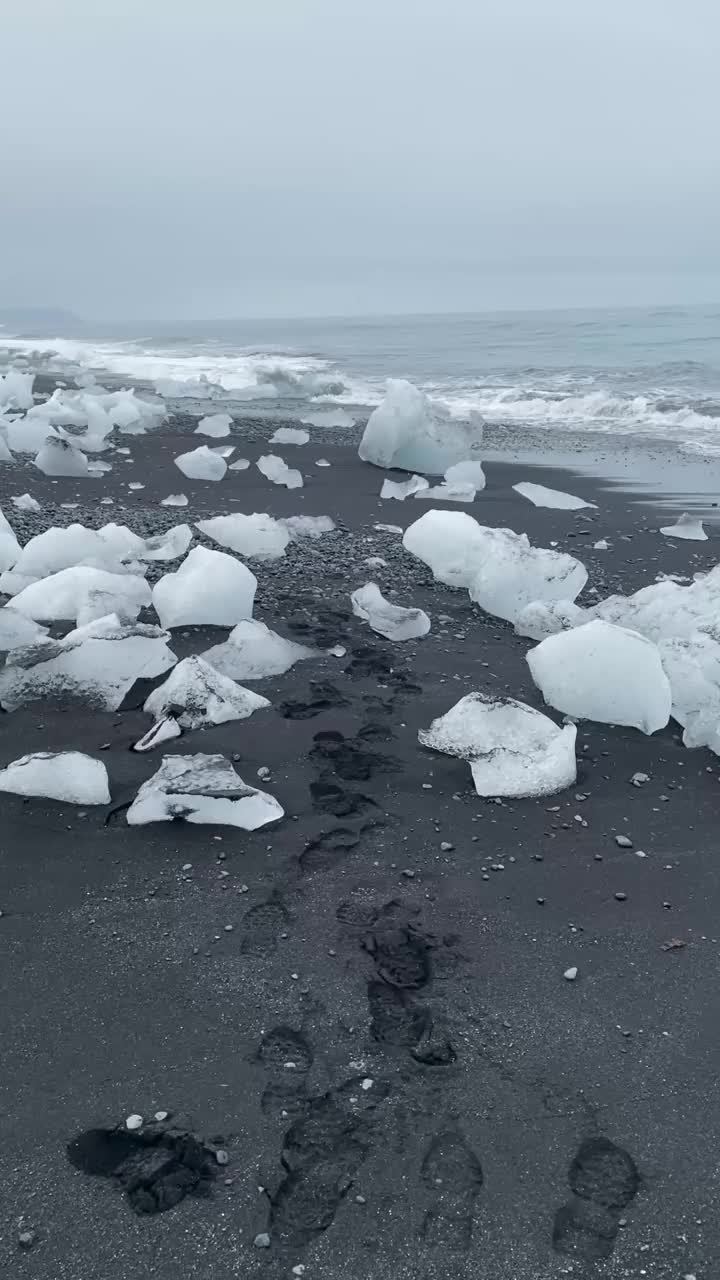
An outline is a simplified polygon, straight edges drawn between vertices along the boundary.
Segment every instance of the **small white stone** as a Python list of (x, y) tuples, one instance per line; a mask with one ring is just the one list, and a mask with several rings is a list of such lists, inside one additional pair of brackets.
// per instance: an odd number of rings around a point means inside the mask
[(643, 772), (635, 772), (630, 779), (631, 784), (637, 787), (639, 787), (651, 780), (648, 774)]
[(254, 1247), (262, 1249), (269, 1248), (271, 1243), (270, 1236), (268, 1233), (259, 1233), (254, 1240)]
[(570, 967), (563, 974), (564, 978), (568, 981), (576, 981), (578, 974), (578, 967)]
[(619, 847), (624, 848), (632, 848), (632, 841), (629, 837), (622, 835), (617, 835), (615, 838), (615, 842)]
[(292, 1268), (292, 1274), (299, 1277), (304, 1275), (306, 1268), (304, 1264), (298, 1264)]
[(373, 1087), (374, 1081), (372, 1078), (366, 1078), (361, 1082), (361, 1086), (364, 1091), (368, 1091)]
[(143, 1118), (138, 1114), (132, 1114), (126, 1118), (125, 1124), (128, 1131), (132, 1131), (139, 1130), (143, 1124)]
[(168, 1119), (169, 1112), (165, 1111), (157, 1111), (154, 1115), (154, 1119), (158, 1122), (163, 1122)]
[(257, 775), (261, 780), (266, 781), (270, 779), (271, 773), (269, 766), (261, 766), (257, 771)]

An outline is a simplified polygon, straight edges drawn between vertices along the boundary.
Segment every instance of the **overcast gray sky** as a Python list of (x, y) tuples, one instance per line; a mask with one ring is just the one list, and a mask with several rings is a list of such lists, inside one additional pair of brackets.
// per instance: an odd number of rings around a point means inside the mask
[(714, 0), (24, 0), (2, 10), (0, 96), (0, 305), (60, 304), (103, 320), (485, 309), (499, 307), (720, 300), (720, 165), (718, 161), (720, 4)]

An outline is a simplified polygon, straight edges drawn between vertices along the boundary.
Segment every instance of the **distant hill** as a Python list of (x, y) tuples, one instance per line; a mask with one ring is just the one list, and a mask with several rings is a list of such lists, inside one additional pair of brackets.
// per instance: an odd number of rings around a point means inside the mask
[(82, 325), (81, 318), (66, 309), (51, 307), (28, 307), (24, 308), (0, 307), (0, 335), (3, 331), (22, 336), (59, 336), (79, 331)]

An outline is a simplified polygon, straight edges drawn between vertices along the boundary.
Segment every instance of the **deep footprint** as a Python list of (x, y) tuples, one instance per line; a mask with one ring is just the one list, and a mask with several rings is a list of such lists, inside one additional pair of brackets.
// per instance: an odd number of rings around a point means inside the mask
[(422, 1233), (428, 1244), (457, 1251), (466, 1251), (471, 1244), (475, 1203), (483, 1183), (482, 1167), (475, 1153), (461, 1134), (455, 1129), (442, 1132), (434, 1138), (423, 1160), (421, 1171), (422, 1181), (433, 1195), (433, 1201), (424, 1218)]
[(311, 758), (322, 767), (327, 766), (340, 778), (345, 781), (367, 781), (376, 774), (394, 772), (398, 770), (399, 764), (394, 758), (366, 749), (355, 740), (345, 738), (343, 734), (337, 731), (328, 731), (315, 734)]
[(114, 1179), (125, 1193), (132, 1208), (137, 1214), (153, 1214), (166, 1211), (179, 1203), (188, 1195), (207, 1195), (217, 1168), (212, 1155), (192, 1133), (153, 1126), (137, 1133), (120, 1128), (99, 1128), (85, 1131), (67, 1145), (67, 1156), (73, 1166), (89, 1175)]
[(349, 705), (348, 699), (344, 697), (336, 687), (329, 683), (310, 682), (310, 696), (306, 699), (289, 700), (279, 705), (280, 714), (285, 718), (295, 720), (309, 719), (328, 711)]
[(373, 957), (378, 976), (390, 986), (407, 989), (417, 989), (427, 985), (431, 975), (430, 947), (425, 939), (410, 928), (405, 927), (376, 931), (364, 940), (364, 945)]
[(329, 869), (337, 864), (343, 856), (358, 845), (362, 832), (344, 827), (340, 827), (322, 833), (309, 842), (299, 856), (299, 860), (302, 870), (306, 872)]
[(378, 807), (375, 801), (362, 793), (353, 791), (323, 778), (310, 784), (310, 791), (313, 807), (317, 812), (327, 813), (339, 818), (352, 816), (360, 814), (369, 809)]
[(613, 1251), (622, 1211), (634, 1198), (640, 1186), (640, 1176), (636, 1165), (629, 1153), (603, 1136), (584, 1140), (570, 1166), (568, 1179), (573, 1196), (571, 1202), (559, 1209), (555, 1218), (552, 1241), (554, 1249), (561, 1254), (590, 1261), (611, 1257)]
[(285, 930), (290, 922), (290, 914), (278, 894), (274, 893), (266, 901), (258, 903), (249, 909), (243, 920), (243, 929), (240, 947), (242, 954), (261, 957), (272, 954), (276, 948), (279, 935)]

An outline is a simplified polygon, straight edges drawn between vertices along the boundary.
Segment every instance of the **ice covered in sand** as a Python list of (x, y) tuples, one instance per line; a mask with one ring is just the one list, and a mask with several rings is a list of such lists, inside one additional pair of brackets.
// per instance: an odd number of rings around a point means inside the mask
[(664, 670), (670, 683), (672, 699), (672, 717), (684, 728), (683, 741), (688, 748), (707, 747), (720, 756), (720, 627), (713, 627), (708, 631), (698, 631), (689, 637), (668, 639), (659, 642), (658, 647)]
[(79, 701), (101, 710), (112, 711), (117, 709), (137, 679), (155, 679), (170, 669), (177, 659), (167, 645), (168, 635), (155, 626), (122, 625), (116, 614), (73, 630), (59, 642), (46, 639), (9, 651), (5, 667), (0, 672), (0, 703), (7, 712), (36, 701), (60, 703)]
[(422, 476), (413, 473), (407, 481), (395, 482), (389, 479), (384, 480), (380, 494), (381, 499), (393, 499), (402, 501), (411, 496), (430, 488), (429, 481)]
[(171, 507), (184, 507), (188, 505), (188, 499), (186, 495), (181, 493), (182, 494), (171, 494), (161, 501), (161, 505)]
[(48, 436), (36, 455), (34, 465), (46, 475), (53, 477), (87, 476), (89, 472), (87, 459), (84, 453), (67, 440), (57, 436)]
[(0, 609), (0, 652), (5, 652), (12, 649), (33, 643), (46, 634), (47, 629), (16, 611), (10, 604)]
[(491, 551), (484, 559), (472, 581), (469, 590), (471, 599), (488, 613), (515, 623), (528, 604), (535, 602), (573, 601), (586, 585), (588, 574), (584, 564), (564, 553), (531, 546), (525, 534), (519, 535), (507, 530), (488, 531), (502, 536), (491, 539)]
[(299, 446), (307, 444), (310, 438), (309, 433), (305, 430), (294, 428), (278, 428), (269, 440), (269, 444), (286, 444)]
[(165, 682), (151, 693), (145, 702), (144, 709), (158, 721), (171, 714), (183, 730), (193, 730), (249, 717), (257, 710), (271, 706), (269, 700), (250, 690), (246, 689), (221, 673), (201, 657), (194, 655), (179, 662), (173, 669)]
[(232, 626), (244, 619), (251, 617), (257, 583), (257, 579), (246, 566), (229, 555), (202, 547), (194, 547), (176, 572), (167, 574), (155, 585), (152, 594), (152, 602), (163, 626), (169, 628), (190, 625)]
[(158, 771), (141, 786), (134, 801), (127, 812), (127, 824), (137, 825), (180, 818), (192, 823), (229, 825), (252, 831), (283, 818), (284, 811), (278, 801), (270, 794), (246, 784), (235, 771), (230, 761), (222, 755), (198, 753), (194, 755), (165, 756)]
[(254, 680), (283, 674), (298, 661), (318, 656), (315, 650), (286, 639), (270, 629), (258, 620), (249, 619), (239, 623), (230, 634), (226, 641), (207, 650), (201, 657), (219, 672), (233, 680)]
[(11, 368), (4, 374), (0, 375), (0, 409), (25, 410), (31, 408), (33, 404), (33, 394), (34, 374)]
[(511, 698), (496, 697), (477, 692), (464, 697), (444, 715), (433, 721), (429, 729), (419, 731), (419, 742), (428, 748), (466, 760), (470, 765), (476, 792), (482, 796), (535, 797), (552, 794), (574, 784), (576, 780), (575, 726), (569, 725), (561, 729), (547, 716), (524, 703)]
[(281, 457), (271, 454), (261, 456), (256, 463), (258, 470), (273, 483), (285, 486), (289, 489), (293, 489), (303, 487), (303, 478), (299, 470), (289, 468)]
[(11, 501), (18, 510), (28, 511), (34, 513), (39, 513), (42, 509), (41, 504), (33, 497), (28, 493), (21, 495), (12, 497)]
[(110, 803), (110, 797), (107, 770), (102, 762), (78, 751), (65, 751), (56, 753), (44, 752), (26, 755), (12, 762), (0, 772), (0, 791), (24, 796), (41, 797), (79, 805), (105, 805)]
[(316, 539), (328, 532), (334, 531), (336, 527), (334, 521), (328, 516), (302, 516), (283, 517), (278, 521), (288, 532), (292, 541), (304, 538)]
[(77, 566), (61, 570), (27, 586), (13, 598), (12, 608), (39, 622), (75, 620), (92, 592), (101, 592), (113, 605), (113, 611), (134, 610), (136, 616), (140, 609), (149, 605), (152, 598), (150, 588), (144, 578), (131, 574), (118, 574), (87, 566)]
[(428, 615), (420, 608), (404, 608), (392, 604), (383, 597), (377, 583), (370, 582), (350, 595), (354, 614), (368, 623), (373, 630), (391, 640), (403, 641), (420, 637), (428, 633), (431, 625)]
[(224, 459), (206, 446), (201, 446), (193, 450), (182, 454), (175, 458), (175, 464), (187, 478), (213, 481), (219, 481), (223, 479), (227, 470), (227, 465)]
[(219, 438), (225, 437), (229, 435), (233, 419), (228, 413), (217, 413), (201, 418), (196, 428), (195, 433), (210, 437)]
[(455, 462), (472, 459), (481, 446), (483, 425), (481, 417), (473, 412), (465, 423), (455, 419), (440, 405), (432, 403), (424, 393), (405, 380), (389, 379), (384, 400), (372, 413), (367, 423), (359, 449), (360, 458), (377, 466), (441, 476)]
[(290, 535), (284, 525), (266, 513), (257, 513), (249, 515), (234, 513), (198, 521), (195, 526), (203, 533), (221, 546), (226, 547), (240, 555), (268, 560), (272, 560), (282, 557), (290, 540)]
[(528, 500), (535, 506), (554, 509), (575, 510), (586, 508), (594, 508), (597, 504), (589, 502), (570, 494), (530, 482), (522, 482), (512, 486), (515, 491)]
[(547, 638), (526, 655), (534, 681), (548, 704), (571, 716), (616, 725), (635, 727), (649, 735), (667, 724), (671, 710), (671, 689), (656, 646), (637, 633), (604, 621), (596, 620), (580, 627)]
[(21, 549), (10, 524), (0, 509), (0, 572), (4, 572), (14, 567), (21, 555)]
[(673, 525), (660, 527), (660, 533), (667, 537), (687, 540), (706, 541), (707, 535), (704, 530), (702, 521), (693, 517), (687, 513), (683, 513)]

